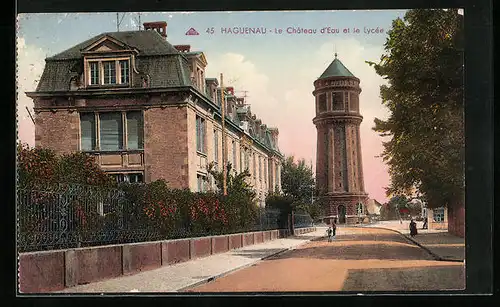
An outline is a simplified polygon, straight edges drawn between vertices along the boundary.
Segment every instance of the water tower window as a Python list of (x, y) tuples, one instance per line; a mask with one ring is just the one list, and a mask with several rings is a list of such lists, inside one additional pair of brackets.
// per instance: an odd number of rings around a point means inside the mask
[(343, 110), (344, 110), (344, 106), (343, 93), (341, 92), (332, 92), (332, 110), (336, 111)]
[(350, 108), (348, 108), (352, 111), (358, 111), (359, 107), (359, 98), (357, 94), (355, 93), (350, 93)]
[(327, 108), (326, 107), (326, 94), (320, 94), (318, 97), (318, 108), (319, 112), (325, 112)]

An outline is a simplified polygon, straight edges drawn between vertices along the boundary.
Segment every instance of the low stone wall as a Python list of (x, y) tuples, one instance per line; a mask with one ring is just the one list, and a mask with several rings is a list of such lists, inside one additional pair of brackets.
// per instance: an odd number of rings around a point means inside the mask
[[(24, 253), (19, 254), (19, 288), (21, 293), (42, 293), (61, 290), (65, 288), (111, 278), (132, 274), (198, 258), (205, 257), (250, 245), (257, 244), (290, 236), (289, 230), (282, 229), (245, 233), (232, 234), (226, 235), (172, 240), (91, 247), (49, 251)], [(315, 227), (295, 229), (295, 234), (301, 234), (314, 231)]]
[(315, 231), (317, 229), (314, 227), (306, 227), (302, 228), (295, 228), (294, 231), (294, 235), (299, 235)]

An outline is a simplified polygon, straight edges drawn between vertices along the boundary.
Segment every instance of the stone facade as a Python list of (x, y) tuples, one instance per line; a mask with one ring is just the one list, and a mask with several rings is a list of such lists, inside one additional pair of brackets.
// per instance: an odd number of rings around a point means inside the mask
[[(47, 59), (45, 69), (36, 91), (26, 94), (34, 100), (35, 109), (35, 145), (53, 149), (58, 153), (81, 151), (94, 155), (96, 160), (105, 171), (116, 176), (118, 180), (136, 180), (133, 182), (148, 182), (164, 178), (172, 188), (188, 188), (194, 191), (216, 188), (213, 179), (207, 172), (207, 166), (213, 162), (221, 170), (224, 157), (238, 173), (248, 168), (251, 174), (250, 183), (255, 187), (261, 206), (269, 190), (280, 189), (279, 167), (283, 157), (278, 148), (278, 129), (266, 127), (252, 112), (242, 97), (235, 97), (233, 87), (220, 88), (216, 78), (205, 78), (206, 56), (201, 52), (192, 52), (189, 45), (172, 46), (166, 39), (166, 23), (147, 23), (152, 30), (109, 33), (102, 34)], [(222, 125), (221, 90), (226, 95), (225, 133), (225, 155), (222, 150)], [(109, 149), (110, 137), (114, 147)]]
[(316, 117), (312, 120), (317, 129), (317, 150), (316, 181), (317, 189), (324, 202), (328, 220), (337, 219), (341, 223), (346, 223), (363, 221), (367, 214), (365, 204), (369, 197), (364, 190), (364, 186), (360, 134), (360, 125), (362, 118), (359, 108), (360, 80), (352, 75), (336, 57), (332, 63), (322, 76), (314, 82), (315, 89), (313, 93), (316, 101)]

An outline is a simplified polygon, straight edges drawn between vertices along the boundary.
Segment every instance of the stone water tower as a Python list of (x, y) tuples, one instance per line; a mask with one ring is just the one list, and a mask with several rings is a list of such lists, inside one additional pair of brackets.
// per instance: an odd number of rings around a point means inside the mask
[(325, 213), (328, 217), (327, 223), (336, 218), (338, 223), (354, 223), (362, 220), (366, 213), (366, 203), (368, 196), (364, 189), (360, 133), (360, 126), (362, 119), (359, 108), (360, 80), (353, 75), (340, 61), (335, 53), (335, 59), (314, 83), (315, 89), (313, 93), (315, 99), (316, 115), (313, 121), (317, 129), (316, 187), (325, 207)]

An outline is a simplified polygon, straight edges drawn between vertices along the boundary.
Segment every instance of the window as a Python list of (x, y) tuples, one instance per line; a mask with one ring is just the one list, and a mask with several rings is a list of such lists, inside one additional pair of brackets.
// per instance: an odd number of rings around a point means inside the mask
[(116, 84), (116, 65), (115, 61), (105, 61), (104, 63), (103, 61), (104, 77), (104, 84)]
[(350, 93), (350, 100), (349, 109), (352, 111), (358, 111), (359, 105), (359, 98), (357, 94), (355, 93)]
[(249, 169), (247, 170), (251, 169), (249, 167), (250, 160), (249, 162), (249, 153), (248, 151), (250, 150), (246, 149), (245, 152), (245, 169)]
[(359, 203), (356, 205), (356, 209), (357, 215), (362, 215), (363, 213), (363, 204), (361, 203)]
[(268, 161), (264, 160), (264, 181), (267, 182), (268, 173), (268, 169), (267, 162)]
[(99, 63), (97, 62), (90, 62), (89, 67), (90, 65), (90, 85), (95, 85), (99, 84)]
[(336, 111), (343, 110), (344, 110), (343, 92), (332, 92), (332, 110)]
[(143, 117), (141, 111), (134, 111), (126, 113), (127, 123), (127, 149), (143, 149)]
[[(99, 150), (104, 151), (116, 151), (125, 149), (124, 146), (125, 134), (127, 139), (127, 149), (134, 150), (143, 149), (144, 137), (143, 116), (142, 111), (130, 111), (128, 112), (115, 112), (91, 113), (80, 113), (81, 145), (81, 151)], [(124, 131), (125, 127), (123, 124), (126, 120), (126, 131)]]
[(253, 162), (253, 166), (252, 170), (253, 170), (252, 174), (255, 179), (256, 177), (256, 156), (254, 152), (252, 162)]
[(100, 149), (104, 151), (112, 151), (119, 150), (123, 149), (123, 136), (122, 117), (122, 113), (113, 113), (99, 113), (100, 129)]
[(216, 130), (214, 130), (214, 160), (217, 164), (218, 162), (218, 131)]
[(205, 183), (206, 181), (206, 177), (204, 175), (198, 174), (197, 175), (197, 186), (198, 192), (202, 192), (206, 191), (206, 187)]
[(259, 158), (259, 180), (262, 180), (262, 161), (260, 155)]
[(444, 208), (435, 208), (437, 209), (433, 209), (433, 218), (435, 222), (444, 222), (445, 219), (444, 214)]
[(129, 66), (128, 68), (129, 63), (128, 60), (121, 60), (119, 61), (120, 71), (120, 82), (121, 84), (125, 84), (129, 83)]
[(133, 183), (140, 183), (144, 182), (143, 179), (143, 174), (141, 173), (129, 173), (127, 174), (112, 174), (112, 175), (118, 183), (124, 182)]
[(197, 151), (201, 153), (205, 153), (205, 134), (206, 130), (205, 129), (205, 119), (202, 118), (198, 116), (196, 118), (196, 139)]
[(81, 124), (81, 150), (87, 151), (96, 149), (96, 132), (95, 113), (82, 113), (80, 118)]
[(233, 169), (236, 170), (237, 159), (236, 158), (236, 143), (233, 139), (232, 144), (232, 149), (233, 165)]
[(130, 80), (130, 66), (129, 59), (120, 59), (118, 60), (95, 60), (89, 61), (89, 67), (88, 65), (89, 73), (88, 75), (89, 79), (89, 85), (108, 85), (125, 84), (129, 84)]
[(240, 147), (240, 172), (243, 172), (243, 163), (244, 165), (243, 155), (244, 151), (242, 147)]
[(318, 108), (319, 112), (325, 112), (327, 110), (326, 105), (327, 107), (326, 100), (326, 94), (320, 94), (318, 97)]

